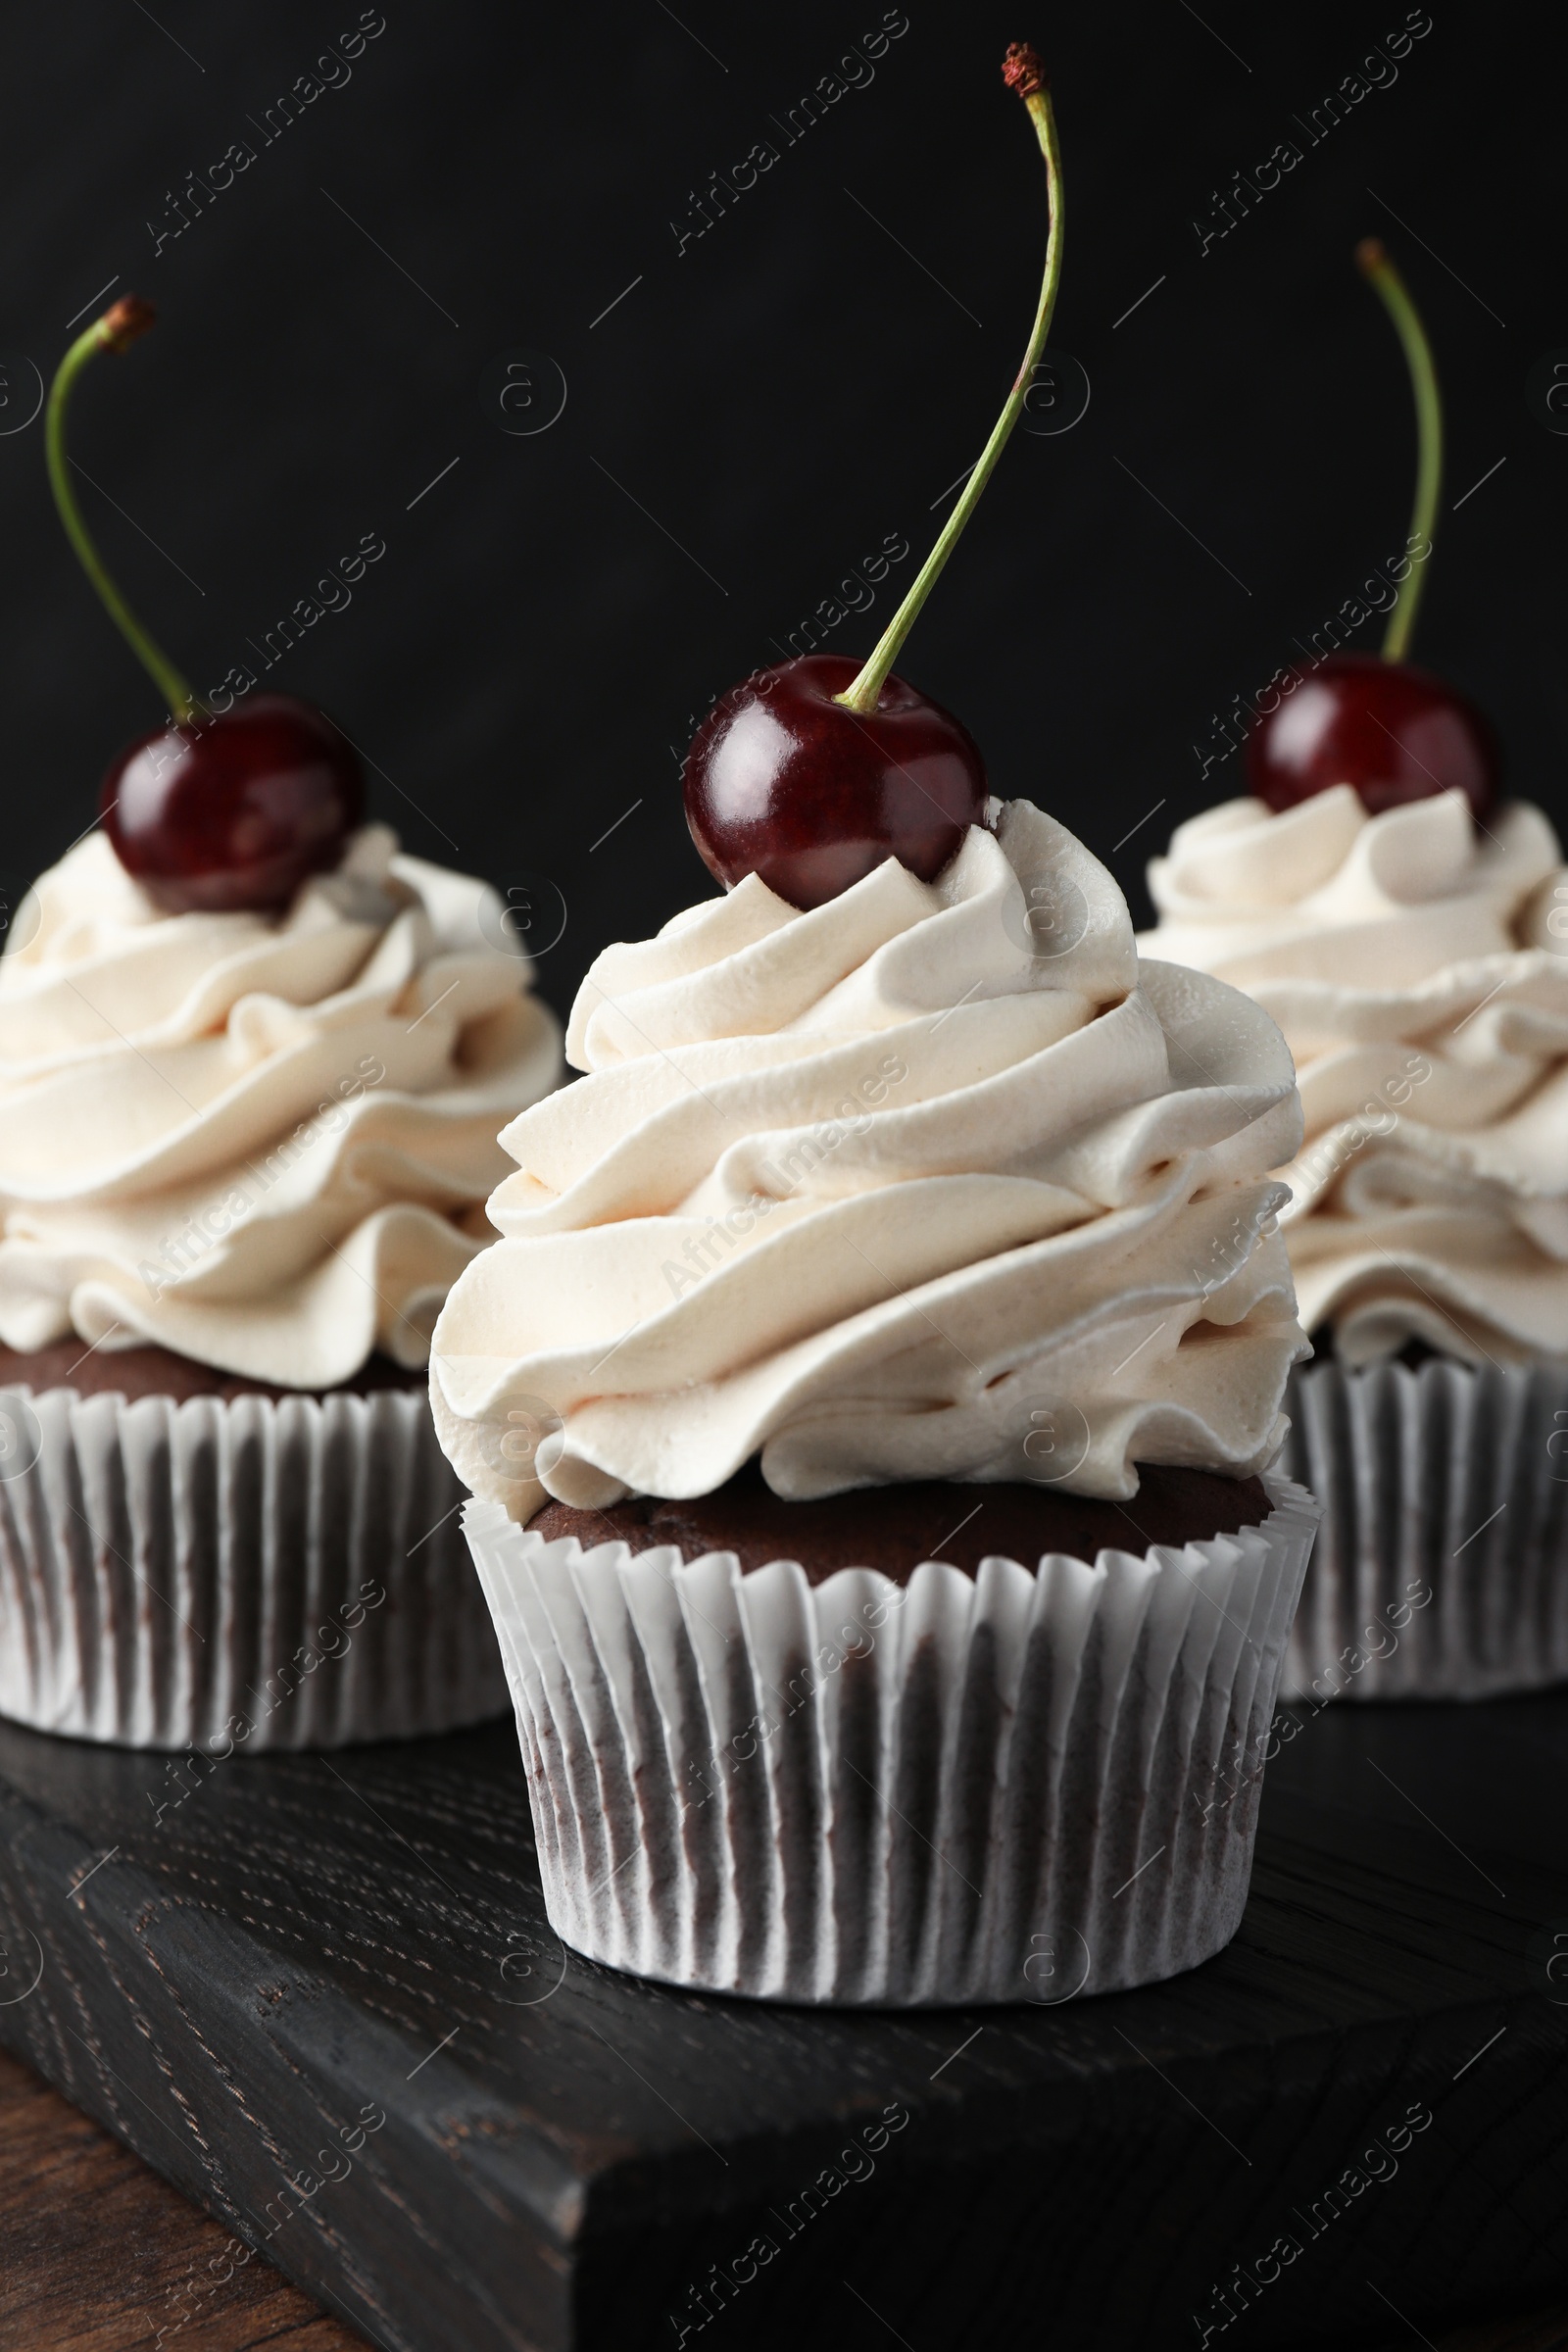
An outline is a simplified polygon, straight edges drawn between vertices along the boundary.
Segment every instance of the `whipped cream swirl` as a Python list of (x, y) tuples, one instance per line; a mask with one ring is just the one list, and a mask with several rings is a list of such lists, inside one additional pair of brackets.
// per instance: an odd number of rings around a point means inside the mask
[(471, 1488), (525, 1519), (548, 1495), (592, 1508), (633, 1491), (679, 1498), (713, 1491), (755, 1454), (775, 1493), (801, 1498), (907, 1478), (1030, 1479), (1095, 1495), (1132, 1497), (1140, 1460), (1255, 1471), (1280, 1444), (1283, 1381), (1303, 1347), (1268, 1172), (1296, 1150), (1301, 1128), (1289, 1055), (1273, 1022), (1228, 987), (1138, 958), (1127, 908), (1111, 878), (1059, 823), (1020, 801), (966, 840), (930, 886), (892, 859), (822, 907), (801, 913), (754, 877), (674, 918), (655, 940), (606, 950), (583, 984), (567, 1033), (567, 1057), (589, 1075), (522, 1114), (500, 1139), (518, 1166), (488, 1203), (501, 1240), (455, 1284), (432, 1343), (432, 1398), (443, 1445)]
[(402, 855), (390, 830), (370, 825), (355, 836), (338, 869), (305, 883), (285, 915), (162, 913), (121, 866), (106, 836), (94, 831), (37, 882), (19, 911), (0, 970), (0, 1342), (25, 1351), (71, 1335), (108, 1349), (156, 1341), (189, 1357), (264, 1383), (316, 1390), (350, 1378), (377, 1347), (410, 1367), (425, 1361), (431, 1328), (451, 1282), (491, 1237), (481, 1203), (507, 1166), (496, 1128), (558, 1083), (560, 1028), (528, 991), (529, 965), (509, 948), (500, 903), (485, 885)]
[(1451, 791), (1370, 817), (1352, 788), (1341, 785), (1277, 815), (1250, 798), (1229, 802), (1182, 825), (1149, 875), (1160, 921), (1141, 947), (1242, 986), (1279, 1021), (1298, 1061), (1307, 1142), (1286, 1177), (1295, 1197), (1283, 1219), (1306, 1326), (1332, 1325), (1339, 1353), (1351, 1365), (1377, 1359), (1414, 1338), (1469, 1361), (1522, 1361), (1568, 1352), (1568, 876), (1552, 827), (1534, 806), (1512, 803), (1477, 829), (1462, 794)]

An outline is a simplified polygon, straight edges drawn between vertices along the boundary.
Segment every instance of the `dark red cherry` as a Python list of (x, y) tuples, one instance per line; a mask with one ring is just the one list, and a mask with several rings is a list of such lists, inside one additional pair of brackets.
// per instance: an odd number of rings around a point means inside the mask
[(1338, 784), (1350, 783), (1372, 814), (1455, 788), (1467, 794), (1475, 817), (1485, 820), (1498, 797), (1500, 759), (1491, 728), (1478, 710), (1445, 682), (1414, 666), (1366, 655), (1331, 655), (1309, 671), (1298, 673), (1296, 688), (1254, 725), (1245, 746), (1250, 790), (1278, 812)]
[(358, 755), (325, 713), (292, 698), (261, 695), (228, 710), (171, 725), (135, 743), (115, 762), (105, 778), (100, 805), (104, 826), (123, 866), (166, 911), (272, 911), (285, 907), (308, 875), (334, 867), (363, 813), (364, 786)]
[(817, 653), (759, 672), (721, 697), (691, 744), (683, 769), (684, 808), (694, 843), (710, 871), (728, 887), (754, 872), (777, 895), (804, 911), (829, 902), (892, 857), (924, 881), (933, 880), (957, 850), (968, 827), (982, 821), (989, 792), (982, 758), (971, 736), (953, 714), (893, 673), (883, 682), (874, 711), (859, 717), (832, 699), (852, 685), (861, 665), (845, 657)]

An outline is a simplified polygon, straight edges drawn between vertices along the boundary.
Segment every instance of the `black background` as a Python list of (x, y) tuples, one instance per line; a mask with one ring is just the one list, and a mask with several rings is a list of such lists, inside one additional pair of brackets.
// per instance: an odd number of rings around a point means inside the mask
[[(1176, 819), (1242, 788), (1237, 758), (1199, 771), (1214, 711), (1258, 688), (1404, 538), (1414, 444), (1401, 357), (1380, 307), (1349, 264), (1356, 236), (1383, 234), (1428, 316), (1447, 392), (1450, 462), (1418, 655), (1481, 700), (1504, 738), (1512, 787), (1562, 815), (1567, 451), (1526, 405), (1529, 368), (1568, 341), (1558, 41), (1547, 15), (1432, 3), (1430, 32), (1316, 145), (1297, 122), (1406, 19), (1405, 8), (1075, 7), (907, 0), (908, 28), (808, 132), (787, 147), (776, 122), (884, 17), (880, 1), (784, 8), (629, 0), (595, 11), (385, 0), (385, 31), (270, 145), (252, 124), (359, 17), (359, 7), (122, 1), (11, 12), (0, 110), (6, 384), (0, 442), (7, 717), (0, 886), (25, 879), (84, 828), (110, 755), (159, 719), (157, 698), (99, 612), (52, 518), (33, 401), (81, 315), (133, 288), (158, 301), (157, 333), (88, 375), (74, 412), (85, 508), (112, 565), (199, 690), (214, 684), (367, 531), (388, 542), (346, 612), (320, 620), (266, 680), (330, 707), (371, 760), (372, 803), (415, 850), (508, 883), (548, 876), (570, 915), (541, 979), (561, 1006), (605, 940), (645, 935), (710, 886), (683, 831), (677, 760), (710, 698), (763, 661), (889, 532), (912, 543), (890, 587), (907, 582), (1011, 380), (1037, 295), (1045, 213), (1038, 150), (997, 69), (1010, 37), (1046, 48), (1062, 126), (1068, 204), (1065, 278), (1053, 342), (1088, 368), (1091, 407), (1065, 434), (1015, 438), (899, 667), (963, 716), (986, 750), (994, 789), (1050, 806), (1110, 862), (1142, 913), (1142, 864)], [(480, 405), (485, 364), (517, 347), (555, 358), (569, 396), (549, 431), (509, 438)], [(1303, 162), (1200, 255), (1214, 191), (1293, 137)], [(669, 223), (762, 138), (779, 162), (682, 253)], [(257, 160), (155, 255), (171, 194), (239, 138)], [(862, 655), (893, 606), (887, 590), (827, 641)]]

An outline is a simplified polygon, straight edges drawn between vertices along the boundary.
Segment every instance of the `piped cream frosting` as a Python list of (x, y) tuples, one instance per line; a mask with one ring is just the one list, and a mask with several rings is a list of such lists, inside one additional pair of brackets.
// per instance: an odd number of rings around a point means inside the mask
[(1305, 1148), (1284, 1174), (1294, 1197), (1282, 1216), (1307, 1328), (1333, 1327), (1338, 1351), (1351, 1365), (1383, 1357), (1413, 1338), (1478, 1364), (1568, 1354), (1568, 875), (1553, 828), (1538, 808), (1515, 802), (1477, 828), (1462, 793), (1448, 792), (1370, 817), (1350, 786), (1339, 786), (1278, 815), (1250, 798), (1226, 803), (1181, 826), (1149, 873), (1159, 921), (1141, 948), (1243, 987), (1279, 1021), (1298, 1062), (1305, 1124)]
[(491, 1238), (482, 1203), (508, 1165), (496, 1130), (560, 1080), (560, 1031), (507, 935), (500, 902), (485, 884), (400, 854), (394, 834), (373, 824), (356, 834), (339, 868), (305, 883), (285, 915), (162, 913), (121, 866), (106, 836), (92, 832), (42, 877), (19, 908), (0, 970), (0, 1341), (26, 1351), (72, 1335), (106, 1350), (151, 1341), (246, 1378), (304, 1390), (350, 1378), (377, 1348), (410, 1367), (424, 1362), (435, 1318), (453, 1281)]
[(910, 1478), (1017, 1479), (1130, 1500), (1140, 1460), (1256, 1471), (1278, 1447), (1286, 1372), (1305, 1348), (1274, 1215), (1285, 1195), (1269, 1173), (1298, 1148), (1301, 1122), (1288, 1052), (1273, 1021), (1229, 986), (1138, 957), (1128, 910), (1109, 874), (1051, 816), (1018, 801), (976, 829), (930, 886), (892, 859), (829, 904), (801, 913), (755, 878), (675, 917), (655, 939), (607, 949), (584, 980), (567, 1033), (567, 1057), (585, 1076), (515, 1119), (500, 1139), (516, 1166), (488, 1203), (500, 1240), (456, 1282), (434, 1335), (431, 1395), (442, 1442), (469, 1487), (525, 1519), (547, 1495), (591, 1508), (636, 1491), (677, 1498), (712, 1491), (755, 1454), (777, 1494), (805, 1497)]

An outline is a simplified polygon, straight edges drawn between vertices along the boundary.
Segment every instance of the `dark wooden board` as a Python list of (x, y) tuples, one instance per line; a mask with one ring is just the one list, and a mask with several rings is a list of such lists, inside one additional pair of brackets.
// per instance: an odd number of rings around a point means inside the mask
[[(144, 2352), (163, 2318), (189, 2302), (189, 2282), (215, 2260), (224, 2269), (224, 2230), (20, 2063), (0, 2052), (0, 2352)], [(183, 2338), (184, 2352), (364, 2352), (364, 2338), (320, 2312), (259, 2255), (211, 2292)], [(1568, 2345), (1568, 2305), (1445, 2330), (1433, 2352), (1563, 2352)], [(1409, 2352), (1407, 2334), (1385, 2352)]]
[[(1568, 1948), (1568, 1693), (1472, 1708), (1327, 1709), (1270, 1766), (1250, 1908), (1230, 1950), (1169, 1985), (1056, 2006), (899, 2016), (808, 2013), (686, 1996), (610, 1974), (561, 1951), (544, 1919), (511, 1727), (414, 1745), (220, 1765), (157, 1818), (177, 1784), (167, 1761), (0, 1731), (0, 2038), (310, 2292), (390, 2352), (534, 2347), (800, 2347), (1197, 2344), (1207, 2313), (1215, 2344), (1379, 2343), (1557, 2299), (1568, 2284), (1568, 1991), (1547, 1970)], [(1219, 2328), (1213, 2293), (1286, 2233), (1303, 2249)], [(1396, 2154), (1363, 2162), (1413, 2108), (1433, 2119)]]

